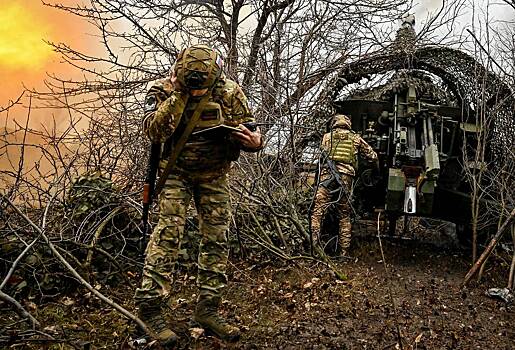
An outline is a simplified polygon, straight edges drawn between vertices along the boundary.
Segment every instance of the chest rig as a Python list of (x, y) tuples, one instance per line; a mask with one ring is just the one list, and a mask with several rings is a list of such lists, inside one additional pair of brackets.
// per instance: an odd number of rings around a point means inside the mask
[[(225, 112), (222, 106), (222, 93), (224, 82), (223, 80), (219, 80), (213, 90), (210, 98), (204, 105), (201, 112), (200, 117), (194, 129), (194, 133), (207, 129), (212, 129), (218, 126), (221, 126), (226, 124)], [(190, 98), (190, 102), (186, 108), (185, 115), (186, 113), (186, 122), (193, 113), (198, 107), (200, 99)], [(217, 138), (217, 133), (206, 133), (206, 137)]]
[(356, 169), (357, 167), (357, 161), (355, 145), (354, 140), (354, 135), (351, 133), (332, 132), (329, 145), (329, 158), (334, 161), (350, 165)]
[[(192, 173), (215, 171), (218, 169), (227, 167), (230, 162), (238, 158), (239, 154), (239, 149), (228, 137), (229, 133), (221, 128), (216, 127), (225, 125), (226, 121), (225, 114), (222, 104), (222, 100), (221, 91), (224, 83), (220, 82), (213, 90), (211, 98), (204, 105), (200, 113), (200, 117), (196, 124), (192, 134), (188, 138), (186, 143), (177, 160), (177, 166), (184, 171)], [(200, 99), (190, 98), (176, 132), (180, 134), (183, 127), (187, 124), (198, 107)]]
[(205, 104), (199, 120), (194, 130), (200, 130), (209, 129), (213, 128), (217, 126), (224, 125), (225, 118), (224, 117), (221, 106), (218, 102), (210, 101)]

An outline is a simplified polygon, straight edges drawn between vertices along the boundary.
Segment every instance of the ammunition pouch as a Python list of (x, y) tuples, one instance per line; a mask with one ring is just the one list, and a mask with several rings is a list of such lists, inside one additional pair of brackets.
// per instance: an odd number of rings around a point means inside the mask
[[(224, 119), (221, 106), (218, 102), (206, 101), (202, 110), (199, 119), (195, 126), (193, 134), (189, 136), (187, 143), (204, 143), (208, 139), (217, 139), (215, 141), (226, 142), (220, 133), (212, 132), (207, 132), (201, 136), (196, 136), (194, 131), (209, 129), (224, 124)], [(169, 157), (173, 143), (172, 138), (170, 138), (163, 144), (161, 157), (165, 158)], [(192, 116), (198, 103), (188, 105), (186, 113)], [(182, 123), (182, 128), (176, 124), (177, 131), (179, 135), (184, 127), (185, 120)]]
[[(189, 136), (183, 149), (179, 155), (177, 161), (177, 166), (187, 171), (198, 172), (208, 171), (226, 165), (228, 161), (233, 161), (237, 160), (240, 154), (240, 147), (228, 137), (230, 129), (217, 127), (225, 125), (225, 120), (221, 105), (213, 101), (205, 102), (193, 132)], [(161, 159), (166, 159), (170, 156), (173, 146), (172, 137), (163, 144), (162, 148)], [(194, 103), (187, 106), (186, 115), (192, 115), (198, 106)], [(189, 118), (185, 117), (175, 132), (180, 136), (185, 124)]]
[(224, 119), (221, 107), (219, 103), (213, 102), (207, 102), (205, 104), (199, 120), (194, 129), (202, 129), (211, 128), (220, 125), (224, 124)]

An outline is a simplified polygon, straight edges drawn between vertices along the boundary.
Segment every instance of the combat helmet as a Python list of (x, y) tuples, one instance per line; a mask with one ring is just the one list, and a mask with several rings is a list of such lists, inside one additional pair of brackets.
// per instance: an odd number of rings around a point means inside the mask
[(220, 77), (222, 73), (222, 69), (223, 61), (220, 55), (213, 49), (206, 45), (194, 45), (180, 51), (174, 66), (174, 71), (179, 83), (183, 86), (195, 90), (200, 90), (212, 87)]
[(338, 128), (351, 129), (351, 120), (347, 115), (341, 114), (336, 114), (333, 118), (333, 122), (332, 127), (334, 128)]

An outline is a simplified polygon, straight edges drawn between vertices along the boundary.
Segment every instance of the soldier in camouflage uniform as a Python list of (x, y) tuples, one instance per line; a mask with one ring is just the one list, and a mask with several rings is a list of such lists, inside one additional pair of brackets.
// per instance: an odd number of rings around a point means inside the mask
[[(222, 71), (220, 56), (212, 49), (204, 45), (195, 45), (184, 50), (180, 53), (169, 78), (158, 81), (150, 88), (146, 98), (144, 130), (152, 142), (164, 144), (159, 168), (165, 167), (171, 151), (169, 143), (170, 137), (174, 132), (179, 133), (194, 113), (203, 95), (212, 93), (204, 107), (199, 122), (187, 141), (159, 196), (159, 221), (153, 231), (146, 250), (146, 257), (141, 287), (134, 294), (141, 318), (154, 330), (163, 346), (174, 345), (177, 340), (175, 333), (166, 325), (161, 312), (161, 307), (170, 291), (185, 225), (186, 211), (192, 197), (199, 217), (199, 231), (202, 236), (199, 250), (197, 284), (200, 290), (194, 318), (199, 324), (225, 340), (236, 340), (240, 333), (238, 328), (228, 324), (217, 312), (220, 301), (220, 294), (228, 281), (225, 273), (228, 257), (227, 233), (230, 213), (230, 199), (227, 175), (231, 162), (238, 158), (240, 150), (255, 152), (262, 148), (263, 143), (259, 130), (252, 132), (242, 124), (254, 122), (246, 97), (237, 83), (226, 78)], [(220, 129), (201, 132), (200, 122), (205, 119), (212, 120), (217, 117), (216, 113), (221, 113), (225, 125), (239, 128), (241, 132)]]
[(314, 206), (311, 218), (311, 227), (314, 239), (318, 240), (320, 236), (320, 230), (324, 215), (330, 204), (337, 200), (336, 206), (339, 219), (339, 223), (338, 246), (342, 255), (345, 255), (350, 245), (351, 237), (351, 216), (350, 199), (352, 187), (352, 181), (357, 169), (358, 154), (369, 160), (377, 163), (377, 155), (369, 145), (357, 134), (352, 131), (350, 118), (344, 115), (339, 114), (334, 117), (331, 131), (325, 134), (322, 141), (321, 148), (334, 163), (339, 174), (342, 183), (344, 187), (341, 191), (337, 191), (339, 198), (333, 198), (330, 192), (334, 189), (336, 181), (334, 181), (333, 176), (327, 167), (322, 168), (320, 175), (320, 184), (316, 193)]

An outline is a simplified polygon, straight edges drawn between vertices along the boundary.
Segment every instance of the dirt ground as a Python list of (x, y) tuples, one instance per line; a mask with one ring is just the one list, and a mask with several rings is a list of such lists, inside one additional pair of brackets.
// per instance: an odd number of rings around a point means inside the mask
[[(487, 297), (484, 292), (489, 288), (506, 286), (507, 268), (499, 261), (490, 262), (480, 283), (475, 282), (468, 289), (460, 290), (460, 284), (469, 266), (470, 259), (464, 251), (448, 245), (401, 239), (383, 240), (388, 274), (385, 269), (377, 240), (372, 237), (356, 238), (351, 251), (352, 258), (337, 262), (336, 266), (349, 277), (344, 281), (336, 280), (333, 273), (323, 264), (307, 260), (297, 260), (287, 263), (274, 260), (255, 262), (233, 262), (230, 266), (229, 282), (221, 312), (244, 330), (240, 342), (228, 344), (206, 335), (190, 321), (196, 295), (193, 276), (183, 275), (170, 302), (169, 320), (180, 335), (180, 349), (440, 349), (513, 349), (515, 338), (515, 310), (513, 305)], [(19, 333), (20, 324), (12, 324), (20, 319), (1, 303), (0, 348), (63, 349), (129, 349), (136, 330), (125, 319), (82, 289), (75, 294), (40, 303), (25, 300), (25, 305), (44, 325), (43, 334)], [(132, 287), (121, 285), (112, 289), (101, 287), (102, 291), (133, 311)], [(137, 285), (137, 275), (132, 280)]]

